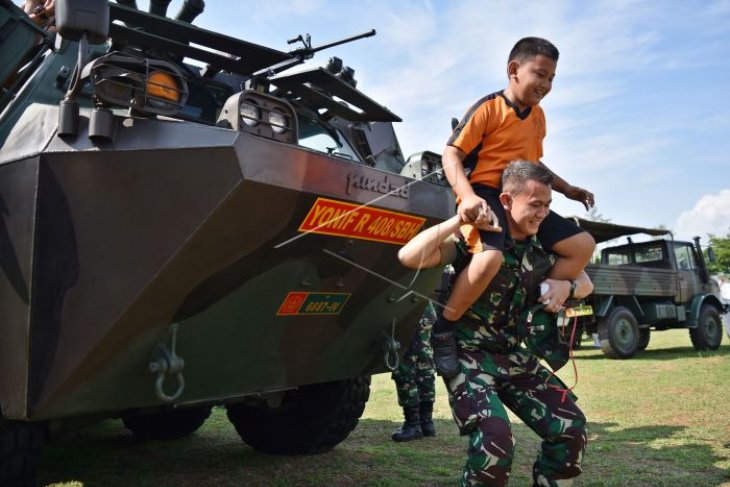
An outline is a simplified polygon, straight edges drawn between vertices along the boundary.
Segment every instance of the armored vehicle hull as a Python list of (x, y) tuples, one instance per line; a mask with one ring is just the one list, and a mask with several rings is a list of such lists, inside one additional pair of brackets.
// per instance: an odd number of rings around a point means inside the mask
[[(54, 124), (38, 126), (38, 120), (56, 120), (57, 108), (36, 105), (27, 111), (4, 147), (3, 154), (26, 153), (21, 159), (0, 161), (0, 192), (4, 209), (2, 221), (4, 257), (0, 296), (5, 353), (0, 354), (3, 368), (22, 372), (1, 377), (0, 398), (5, 418), (38, 420), (93, 412), (116, 411), (159, 404), (156, 374), (149, 371), (158, 342), (170, 346), (175, 323), (176, 354), (184, 360), (184, 389), (175, 403), (194, 403), (384, 372), (382, 345), (391, 334), (403, 344), (409, 340), (425, 300), (437, 284), (438, 272), (414, 274), (397, 265), (396, 250), (426, 222), (445, 217), (450, 209), (446, 188), (435, 188), (442, 193), (440, 206), (425, 203), (435, 196), (432, 185), (412, 185), (407, 199), (397, 196), (377, 197), (370, 191), (353, 189), (347, 182), (354, 177), (391, 181), (402, 187), (411, 181), (301, 148), (226, 129), (158, 120), (122, 120), (114, 144), (93, 145), (83, 132), (71, 142), (54, 135)], [(180, 386), (177, 373), (165, 376), (163, 392), (168, 396)], [(371, 226), (380, 215), (394, 221), (388, 233)], [(281, 309), (303, 298), (314, 308)], [(331, 210), (337, 203), (351, 212), (338, 219)]]
[(168, 438), (189, 435), (204, 423), (212, 405), (223, 405), (242, 439), (255, 448), (273, 453), (317, 453), (333, 448), (353, 430), (368, 400), (370, 375), (396, 367), (400, 343), (408, 343), (416, 331), (421, 312), (440, 279), (440, 270), (413, 272), (398, 265), (397, 250), (423, 227), (449, 217), (454, 201), (435, 154), (424, 153), (405, 161), (391, 124), (401, 119), (357, 89), (352, 70), (333, 57), (326, 66), (288, 74), (287, 70), (306, 61), (322, 48), (373, 35), (374, 31), (316, 48), (307, 36), (304, 47), (285, 53), (188, 25), (194, 9), (175, 21), (122, 5), (76, 0), (57, 0), (57, 38), (36, 27), (16, 5), (0, 0), (0, 27), (7, 35), (0, 40), (0, 210), (0, 397), (0, 485), (31, 485), (41, 439), (101, 418), (118, 417), (139, 438)]

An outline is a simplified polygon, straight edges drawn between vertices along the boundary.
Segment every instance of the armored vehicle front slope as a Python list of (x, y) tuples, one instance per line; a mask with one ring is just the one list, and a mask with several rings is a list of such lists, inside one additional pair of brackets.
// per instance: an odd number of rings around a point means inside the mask
[[(13, 447), (1, 459), (2, 483), (31, 483), (40, 439), (96, 418), (120, 417), (138, 437), (174, 437), (192, 433), (205, 421), (213, 404), (224, 404), (241, 438), (255, 448), (276, 453), (312, 453), (334, 448), (354, 428), (368, 398), (369, 375), (383, 371), (397, 359), (396, 342), (406, 343), (414, 333), (425, 302), (439, 280), (439, 270), (415, 274), (397, 265), (396, 250), (422, 227), (448, 217), (454, 199), (438, 172), (438, 158), (426, 153), (410, 159), (407, 170), (430, 177), (422, 181), (399, 175), (405, 162), (391, 124), (400, 118), (358, 90), (351, 70), (334, 57), (325, 66), (290, 72), (319, 50), (304, 39), (304, 46), (287, 54), (186, 24), (199, 2), (186, 0), (187, 13), (174, 20), (115, 3), (57, 0), (58, 37), (37, 29), (11, 1), (0, 0), (2, 86), (0, 102), (0, 229), (1, 253), (0, 294), (2, 443)], [(98, 42), (87, 52), (87, 41)]]

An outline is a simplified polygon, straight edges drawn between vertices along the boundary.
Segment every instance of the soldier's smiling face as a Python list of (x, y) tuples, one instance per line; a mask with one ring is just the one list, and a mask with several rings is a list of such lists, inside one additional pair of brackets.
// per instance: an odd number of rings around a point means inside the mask
[(550, 186), (531, 179), (525, 182), (521, 189), (514, 194), (502, 193), (500, 197), (507, 216), (508, 226), (508, 232), (517, 240), (522, 240), (537, 233), (539, 226), (548, 214), (552, 200), (552, 192)]

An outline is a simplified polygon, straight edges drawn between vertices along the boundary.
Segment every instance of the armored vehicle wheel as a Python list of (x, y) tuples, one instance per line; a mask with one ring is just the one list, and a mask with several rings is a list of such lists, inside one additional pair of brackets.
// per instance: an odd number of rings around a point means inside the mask
[(637, 350), (642, 351), (646, 349), (649, 343), (650, 339), (651, 332), (650, 328), (640, 328), (639, 331), (639, 340)]
[(696, 350), (716, 350), (720, 345), (722, 338), (722, 327), (719, 313), (716, 308), (710, 305), (702, 306), (698, 322), (696, 327), (689, 330), (691, 341)]
[(19, 421), (11, 421), (0, 419), (0, 485), (7, 486), (31, 487), (35, 486), (36, 469), (43, 441), (43, 431), (41, 426), (37, 424)]
[(144, 439), (170, 439), (188, 436), (200, 428), (211, 413), (211, 406), (184, 408), (146, 414), (138, 411), (126, 413), (122, 418), (124, 424), (136, 437)]
[(257, 450), (274, 454), (313, 454), (327, 452), (344, 440), (355, 427), (364, 410), (369, 394), (370, 377), (365, 377), (299, 387), (298, 389), (286, 392), (279, 407), (256, 406), (244, 403), (227, 406), (229, 419), (244, 442)]
[(598, 323), (598, 331), (601, 343), (601, 348), (604, 354), (612, 358), (617, 358), (624, 359), (632, 357), (637, 351), (639, 343), (639, 330), (636, 318), (628, 308), (621, 306), (617, 306), (603, 319)]

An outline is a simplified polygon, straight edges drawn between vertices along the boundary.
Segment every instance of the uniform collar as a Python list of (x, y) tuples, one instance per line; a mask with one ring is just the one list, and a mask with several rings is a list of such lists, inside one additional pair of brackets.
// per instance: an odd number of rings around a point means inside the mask
[(538, 249), (542, 251), (542, 248), (538, 239), (536, 235), (531, 236), (526, 239), (520, 241), (516, 241), (510, 234), (506, 234), (505, 239), (505, 250), (510, 250), (518, 245), (524, 245), (528, 250), (528, 248), (533, 250)]
[(504, 95), (504, 91), (497, 92), (504, 100), (507, 105), (508, 106), (513, 109), (518, 118), (524, 120), (528, 117), (531, 112), (532, 108), (531, 106), (526, 107), (522, 112), (517, 105), (513, 103)]

